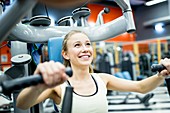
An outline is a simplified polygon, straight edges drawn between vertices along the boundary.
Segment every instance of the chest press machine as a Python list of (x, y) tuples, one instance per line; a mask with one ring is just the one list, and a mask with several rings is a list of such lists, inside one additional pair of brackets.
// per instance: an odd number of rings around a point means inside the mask
[[(120, 17), (112, 21), (105, 24), (103, 22), (102, 14), (101, 12), (98, 16), (99, 19), (96, 22), (96, 26), (92, 27), (88, 26), (88, 25), (85, 18), (84, 17), (80, 17), (82, 24), (82, 26), (53, 26), (49, 26), (41, 27), (41, 28), (29, 25), (25, 25), (21, 23), (18, 23), (28, 12), (30, 10), (36, 5), (37, 1), (38, 0), (15, 0), (15, 1), (7, 11), (3, 12), (3, 9), (0, 4), (0, 42), (4, 41), (7, 37), (8, 35), (8, 40), (15, 41), (20, 41), (18, 46), (26, 48), (26, 44), (25, 43), (42, 43), (47, 42), (53, 38), (54, 37), (61, 37), (69, 32), (69, 31), (74, 30), (81, 30), (88, 34), (89, 37), (91, 41), (99, 41), (111, 38), (123, 33), (126, 32), (130, 33), (135, 31), (135, 27), (129, 0), (115, 0), (116, 3), (121, 7), (123, 15)], [(18, 80), (21, 82), (28, 79), (32, 79), (32, 77), (38, 77), (39, 81), (38, 83), (43, 82), (41, 78), (38, 76), (28, 76), (30, 77), (17, 78), (13, 80), (10, 81), (10, 83), (16, 83), (9, 86), (15, 88), (9, 92), (8, 92), (10, 88), (5, 86), (7, 85), (8, 86), (9, 81), (5, 81), (2, 83), (0, 91), (3, 92), (7, 91), (8, 93), (12, 93), (11, 91), (17, 90), (17, 88), (22, 88), (20, 87), (19, 87)], [(17, 113), (30, 113), (30, 111), (22, 111), (18, 110), (14, 105), (14, 112)], [(19, 55), (17, 54), (22, 54), (15, 51), (13, 51), (12, 56)], [(37, 82), (32, 83), (34, 84), (28, 84), (25, 86), (28, 86), (36, 84)], [(52, 56), (51, 56), (50, 60), (53, 60)], [(16, 98), (16, 96), (14, 96), (14, 101)], [(111, 29), (115, 30), (114, 31), (113, 33)], [(26, 52), (23, 53), (27, 53), (27, 50), (25, 48)], [(24, 43), (20, 43), (20, 42), (24, 42)]]

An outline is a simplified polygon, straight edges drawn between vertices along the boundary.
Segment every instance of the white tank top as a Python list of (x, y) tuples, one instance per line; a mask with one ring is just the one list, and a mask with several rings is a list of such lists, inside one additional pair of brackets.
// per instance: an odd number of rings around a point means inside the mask
[[(92, 95), (86, 96), (82, 96), (75, 93), (73, 93), (72, 112), (73, 113), (108, 113), (108, 106), (107, 95), (106, 97), (107, 93), (107, 89), (105, 84), (101, 78), (97, 74), (93, 73), (92, 75), (92, 79), (93, 78), (96, 85), (96, 92)], [(60, 113), (61, 113), (61, 109), (64, 95), (66, 86), (68, 86), (68, 83), (67, 82), (61, 85), (62, 94), (61, 97), (61, 102), (57, 107)]]

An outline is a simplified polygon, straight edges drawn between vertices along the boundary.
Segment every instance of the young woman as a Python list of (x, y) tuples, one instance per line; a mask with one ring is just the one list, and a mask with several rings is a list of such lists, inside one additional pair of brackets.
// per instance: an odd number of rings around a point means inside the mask
[[(124, 91), (129, 92), (133, 92), (146, 93), (152, 90), (161, 84), (162, 84), (166, 76), (170, 75), (170, 59), (165, 58), (159, 62), (164, 65), (167, 69), (162, 71), (159, 73), (143, 80), (139, 81), (132, 81), (116, 78), (115, 76), (104, 73), (93, 73), (91, 67), (91, 63), (93, 59), (93, 49), (90, 41), (87, 35), (80, 31), (72, 31), (66, 35), (63, 42), (62, 55), (64, 59), (64, 65), (58, 62), (52, 62), (54, 61), (46, 62), (42, 63), (38, 65), (36, 71), (35, 69), (35, 74), (40, 73), (43, 77), (45, 83), (34, 86), (29, 87), (22, 90), (17, 99), (17, 106), (22, 109), (27, 109), (43, 101), (48, 98), (53, 99), (57, 106), (60, 111), (66, 86), (70, 85), (74, 87), (73, 100), (72, 109), (72, 113), (108, 113), (108, 106), (106, 94), (108, 89), (109, 90)], [(65, 66), (71, 66), (73, 73), (72, 77), (67, 77), (65, 70)]]

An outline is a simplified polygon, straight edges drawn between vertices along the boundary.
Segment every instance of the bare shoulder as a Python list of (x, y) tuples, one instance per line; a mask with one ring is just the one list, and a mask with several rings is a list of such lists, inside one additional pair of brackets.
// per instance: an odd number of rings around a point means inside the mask
[(104, 82), (106, 85), (108, 82), (111, 78), (115, 78), (111, 76), (113, 75), (111, 75), (106, 73), (96, 73)]

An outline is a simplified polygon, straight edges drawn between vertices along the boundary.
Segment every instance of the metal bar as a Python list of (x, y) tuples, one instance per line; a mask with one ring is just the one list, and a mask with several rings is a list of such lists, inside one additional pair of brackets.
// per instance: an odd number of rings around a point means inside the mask
[(131, 11), (130, 3), (129, 0), (115, 0), (115, 1), (119, 6), (122, 10), (123, 12), (127, 11)]
[(74, 30), (80, 30), (86, 32), (89, 37), (91, 41), (96, 41), (105, 40), (114, 37), (123, 33), (127, 31), (127, 20), (123, 17), (125, 16), (122, 16), (112, 21), (105, 24), (99, 26), (89, 27), (83, 27), (79, 26), (75, 27), (67, 26), (55, 26), (41, 27), (41, 28), (28, 25), (20, 24), (17, 25), (11, 32), (10, 36), (18, 40), (19, 41), (27, 42), (32, 43), (38, 43), (47, 42), (49, 38), (56, 37), (61, 37), (69, 32), (69, 31)]
[(0, 0), (0, 16), (3, 12), (3, 4)]
[(0, 43), (7, 37), (14, 26), (19, 22), (21, 18), (23, 18), (26, 13), (31, 9), (34, 7), (37, 2), (37, 0), (17, 0), (9, 7), (10, 8), (6, 10), (0, 17)]

